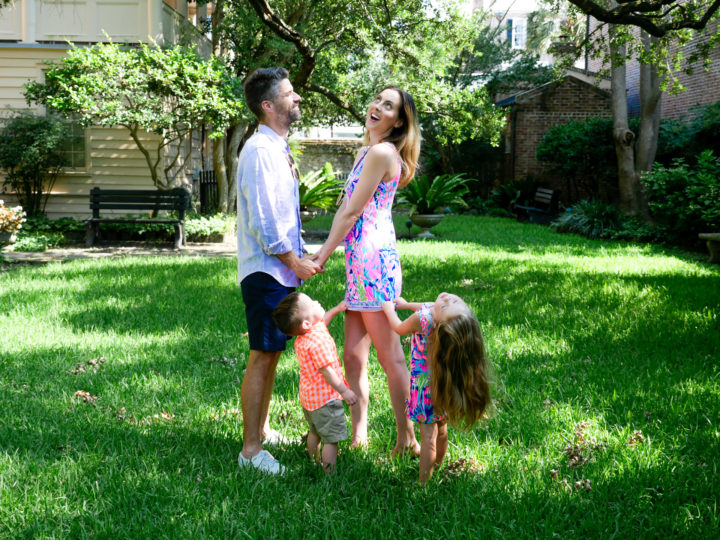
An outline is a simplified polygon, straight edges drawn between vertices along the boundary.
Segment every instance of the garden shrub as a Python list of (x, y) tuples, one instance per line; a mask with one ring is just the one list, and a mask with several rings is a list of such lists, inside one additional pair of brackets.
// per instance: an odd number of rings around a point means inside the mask
[(559, 232), (571, 232), (592, 238), (603, 238), (608, 236), (609, 231), (622, 229), (622, 213), (616, 206), (596, 200), (585, 200), (579, 202), (551, 223), (550, 227)]
[(548, 164), (550, 173), (566, 182), (567, 197), (571, 200), (587, 197), (595, 199), (608, 198), (607, 193), (615, 194), (617, 182), (617, 161), (612, 134), (612, 119), (590, 118), (585, 121), (573, 121), (550, 128), (538, 145), (536, 152), (537, 159)]
[(635, 217), (627, 216), (616, 205), (594, 200), (583, 200), (576, 204), (551, 223), (550, 227), (558, 232), (576, 233), (586, 237), (593, 238), (650, 242), (657, 242), (663, 237), (662, 230)]
[(44, 213), (47, 198), (61, 169), (65, 164), (65, 159), (60, 152), (65, 140), (65, 129), (61, 121), (50, 117), (39, 116), (23, 113), (6, 120), (4, 126), (0, 131), (0, 167), (6, 171), (5, 185), (11, 189), (28, 216), (36, 216)]
[(642, 180), (647, 190), (649, 205), (653, 218), (668, 231), (671, 241), (683, 244), (697, 244), (697, 233), (702, 232), (713, 232), (720, 231), (720, 158), (716, 158), (712, 150), (705, 150), (698, 156), (695, 165), (689, 164), (682, 158), (675, 159), (669, 167), (657, 163), (652, 172), (642, 174)]

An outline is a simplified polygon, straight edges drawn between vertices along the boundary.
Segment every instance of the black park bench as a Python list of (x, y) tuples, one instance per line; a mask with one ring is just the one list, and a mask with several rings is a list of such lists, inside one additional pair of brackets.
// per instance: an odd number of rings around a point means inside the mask
[(531, 202), (526, 200), (524, 204), (516, 204), (514, 207), (518, 220), (528, 219), (531, 223), (546, 224), (553, 220), (558, 213), (558, 209), (560, 194), (560, 190), (538, 187)]
[[(86, 229), (86, 247), (92, 247), (99, 234), (99, 223), (166, 223), (174, 225), (175, 233), (175, 248), (180, 249), (185, 243), (184, 220), (186, 210), (190, 208), (190, 193), (181, 187), (169, 190), (135, 190), (103, 189), (96, 187), (90, 190), (90, 207), (93, 217), (85, 221)], [(100, 213), (107, 210), (123, 210), (129, 213), (168, 211), (177, 211), (177, 217), (156, 219), (114, 214), (110, 214), (105, 217), (101, 217)]]

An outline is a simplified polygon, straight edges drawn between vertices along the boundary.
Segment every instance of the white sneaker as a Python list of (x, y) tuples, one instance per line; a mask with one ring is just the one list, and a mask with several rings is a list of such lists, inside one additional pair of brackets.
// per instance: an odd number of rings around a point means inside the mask
[(267, 450), (260, 450), (260, 452), (251, 458), (246, 458), (240, 453), (238, 457), (238, 462), (240, 466), (251, 466), (257, 469), (270, 474), (284, 474), (285, 469)]
[(292, 444), (290, 440), (277, 430), (271, 429), (266, 434), (263, 440), (263, 443), (271, 446), (286, 445)]

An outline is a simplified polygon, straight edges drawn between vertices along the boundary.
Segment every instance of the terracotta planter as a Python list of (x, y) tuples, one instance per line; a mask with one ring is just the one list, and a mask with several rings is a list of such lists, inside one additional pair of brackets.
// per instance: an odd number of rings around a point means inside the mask
[(431, 238), (435, 236), (430, 231), (429, 229), (441, 222), (445, 215), (443, 214), (414, 214), (410, 216), (412, 222), (422, 228), (422, 232), (417, 236), (423, 238)]

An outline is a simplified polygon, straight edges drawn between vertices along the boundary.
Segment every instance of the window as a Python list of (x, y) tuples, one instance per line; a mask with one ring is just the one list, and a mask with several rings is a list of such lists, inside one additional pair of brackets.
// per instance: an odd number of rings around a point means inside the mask
[(527, 21), (525, 18), (507, 19), (506, 38), (510, 43), (513, 49), (525, 49), (527, 32)]
[(85, 128), (76, 121), (71, 118), (69, 119), (62, 119), (65, 129), (65, 137), (60, 151), (66, 162), (66, 167), (71, 168), (86, 168), (87, 164), (86, 159)]

